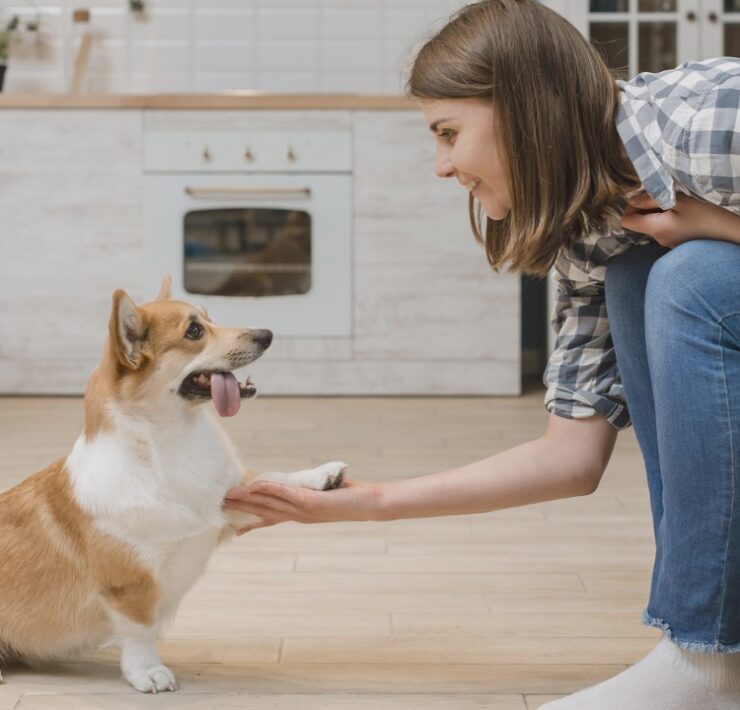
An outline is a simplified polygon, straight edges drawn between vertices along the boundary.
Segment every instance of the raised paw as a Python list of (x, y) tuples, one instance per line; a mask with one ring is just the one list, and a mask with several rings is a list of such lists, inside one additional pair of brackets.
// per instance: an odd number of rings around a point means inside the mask
[(161, 691), (176, 691), (178, 688), (176, 679), (172, 671), (164, 665), (159, 665), (148, 669), (144, 669), (131, 672), (126, 678), (133, 687), (140, 692), (145, 693), (151, 693), (155, 694)]
[(330, 490), (341, 487), (343, 481), (345, 472), (348, 467), (348, 465), (342, 462), (331, 462), (323, 466), (332, 467), (331, 471), (327, 474), (325, 482), (322, 490)]
[(313, 469), (298, 474), (298, 478), (295, 480), (296, 484), (322, 491), (331, 490), (341, 486), (345, 472), (348, 467), (346, 463), (339, 461), (333, 461), (321, 465)]

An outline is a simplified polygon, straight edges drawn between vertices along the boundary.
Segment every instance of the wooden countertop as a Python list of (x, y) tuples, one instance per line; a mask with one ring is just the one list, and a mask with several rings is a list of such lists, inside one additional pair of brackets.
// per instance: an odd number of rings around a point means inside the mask
[(384, 95), (330, 94), (270, 94), (259, 92), (244, 91), (203, 94), (144, 94), (140, 95), (118, 94), (24, 94), (0, 93), (0, 109), (203, 109), (243, 109), (354, 110), (406, 110), (418, 108), (416, 101), (402, 96)]

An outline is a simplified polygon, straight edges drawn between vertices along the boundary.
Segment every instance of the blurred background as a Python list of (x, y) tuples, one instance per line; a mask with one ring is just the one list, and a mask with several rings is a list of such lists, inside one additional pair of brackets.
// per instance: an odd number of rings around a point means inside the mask
[[(100, 352), (112, 289), (124, 287), (138, 300), (151, 299), (164, 273), (172, 273), (178, 296), (202, 302), (218, 321), (271, 327), (278, 335), (269, 357), (260, 365), (265, 394), (393, 394), (516, 395), (538, 383), (551, 346), (547, 281), (490, 272), (469, 228), (466, 192), (433, 176), (434, 146), (415, 102), (402, 97), (409, 64), (419, 46), (465, 3), (453, 0), (100, 0), (92, 4), (28, 1), (0, 4), (0, 72), (5, 75), (0, 101), (0, 204), (3, 216), (0, 268), (0, 394), (79, 394)], [(619, 78), (669, 69), (686, 60), (740, 52), (740, 0), (554, 0), (548, 3), (594, 43)]]

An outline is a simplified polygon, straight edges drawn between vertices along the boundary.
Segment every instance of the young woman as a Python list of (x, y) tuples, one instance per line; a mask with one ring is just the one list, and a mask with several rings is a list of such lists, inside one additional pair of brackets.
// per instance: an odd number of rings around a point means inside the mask
[(553, 323), (559, 334), (545, 373), (548, 426), (540, 438), (455, 470), (377, 485), (348, 481), (345, 489), (322, 493), (261, 482), (231, 491), (226, 505), (261, 515), (266, 526), (285, 521), (385, 520), (481, 512), (591, 493), (596, 487), (609, 460), (618, 430), (633, 422), (646, 466), (656, 542), (656, 556), (650, 598), (642, 621), (663, 630), (664, 638), (644, 660), (606, 682), (544, 706), (542, 710), (727, 710), (740, 708), (740, 214), (740, 59), (723, 58), (687, 63), (661, 74), (641, 74), (629, 82), (616, 81), (591, 45), (561, 17), (533, 0), (487, 0), (463, 8), (417, 55), (409, 81), (409, 93), (417, 98), (437, 142), (436, 175), (457, 180), (469, 191), (471, 225), (493, 267), (543, 275), (554, 269), (558, 284)]

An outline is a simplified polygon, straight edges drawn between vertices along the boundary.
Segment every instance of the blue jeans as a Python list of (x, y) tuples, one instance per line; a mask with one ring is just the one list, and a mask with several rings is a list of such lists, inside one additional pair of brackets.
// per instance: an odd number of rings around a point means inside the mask
[(740, 652), (740, 245), (714, 240), (690, 240), (671, 250), (654, 243), (629, 249), (609, 262), (606, 273), (606, 306), (625, 396), (646, 467), (656, 546), (656, 554), (649, 601), (642, 622), (660, 628), (682, 649), (704, 652)]

